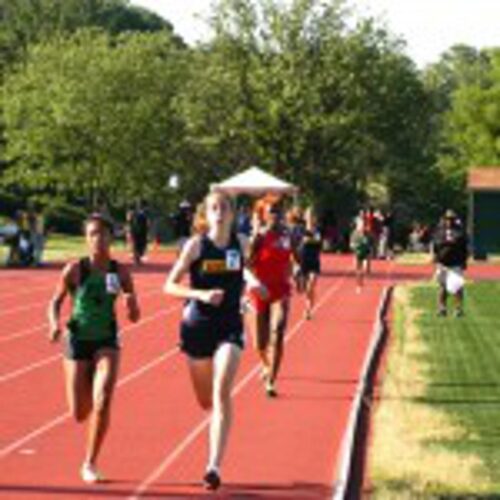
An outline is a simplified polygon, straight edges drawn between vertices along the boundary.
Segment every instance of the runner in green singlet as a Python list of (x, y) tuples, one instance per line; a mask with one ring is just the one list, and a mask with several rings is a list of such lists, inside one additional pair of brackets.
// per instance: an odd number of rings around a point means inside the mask
[(62, 305), (68, 294), (72, 297), (72, 308), (65, 335), (65, 355), (64, 364), (67, 396), (70, 413), (77, 422), (89, 421), (89, 428), (86, 453), (80, 472), (83, 481), (91, 483), (100, 482), (103, 478), (96, 468), (96, 461), (109, 425), (111, 400), (117, 377), (119, 361), (119, 347), (115, 308), (115, 302), (119, 294), (123, 294), (129, 319), (134, 322), (138, 321), (140, 314), (131, 275), (124, 266), (111, 259), (110, 252), (112, 225), (106, 218), (99, 214), (93, 214), (85, 221), (85, 234), (89, 257), (67, 264), (63, 271), (55, 293), (49, 307), (50, 332), (49, 337), (52, 342), (57, 342), (61, 336), (60, 313)]
[(355, 228), (351, 235), (350, 246), (354, 253), (355, 260), (354, 264), (355, 268), (357, 288), (356, 289), (357, 293), (361, 292), (363, 286), (366, 269), (369, 268), (369, 263), (371, 251), (371, 247), (370, 238), (362, 218), (358, 217), (355, 222)]

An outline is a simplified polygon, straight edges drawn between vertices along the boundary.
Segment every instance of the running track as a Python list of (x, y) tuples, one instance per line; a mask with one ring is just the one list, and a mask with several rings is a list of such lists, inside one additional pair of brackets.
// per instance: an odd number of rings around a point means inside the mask
[[(0, 423), (0, 499), (154, 498), (201, 498), (208, 495), (198, 485), (205, 464), (207, 416), (195, 404), (184, 361), (176, 346), (181, 302), (162, 296), (161, 289), (171, 258), (157, 254), (151, 263), (134, 274), (143, 313), (141, 324), (131, 326), (122, 321), (123, 357), (111, 428), (100, 459), (101, 467), (110, 481), (106, 484), (88, 487), (80, 482), (78, 475), (84, 444), (83, 428), (70, 421), (65, 408), (60, 348), (47, 343), (45, 310), (60, 269), (0, 270), (0, 400), (2, 404)], [(426, 278), (432, 273), (429, 267), (396, 267), (393, 263), (375, 262), (373, 275), (361, 294), (356, 295), (350, 257), (325, 256), (324, 274), (318, 285), (317, 309), (312, 321), (303, 322), (300, 299), (294, 298), (288, 332), (284, 363), (278, 385), (279, 399), (266, 400), (258, 377), (256, 358), (250, 347), (245, 351), (235, 387), (234, 425), (223, 470), (224, 486), (217, 498), (332, 498), (342, 441), (365, 354), (371, 339), (376, 312), (384, 288), (396, 282)], [(469, 273), (480, 278), (493, 277), (491, 268), (479, 266)]]

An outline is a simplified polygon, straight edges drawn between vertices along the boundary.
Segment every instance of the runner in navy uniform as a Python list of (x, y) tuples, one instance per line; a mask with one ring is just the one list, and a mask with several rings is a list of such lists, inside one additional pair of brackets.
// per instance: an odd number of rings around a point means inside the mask
[[(193, 385), (198, 402), (203, 409), (212, 409), (209, 437), (209, 455), (207, 468), (203, 481), (207, 489), (217, 489), (221, 482), (219, 472), (231, 422), (231, 390), (238, 366), (243, 345), (243, 323), (240, 303), (244, 285), (244, 269), (247, 243), (243, 235), (236, 236), (232, 231), (234, 211), (230, 198), (220, 193), (213, 193), (206, 196), (204, 214), (206, 218), (206, 224), (201, 221), (195, 221), (195, 227), (206, 226), (206, 231), (191, 238), (185, 245), (165, 284), (165, 293), (187, 299), (181, 324), (181, 350), (186, 353)], [(181, 280), (188, 272), (190, 276), (190, 286), (181, 284)], [(261, 286), (250, 273), (249, 278), (255, 287)], [(199, 211), (198, 217), (204, 213)]]
[(306, 228), (300, 242), (298, 250), (300, 271), (299, 276), (300, 283), (299, 287), (301, 291), (305, 292), (306, 298), (306, 306), (304, 315), (305, 319), (311, 319), (315, 301), (315, 289), (318, 277), (320, 273), (320, 260), (322, 241), (321, 234), (317, 226), (316, 218), (311, 208), (306, 211), (305, 217), (306, 221)]

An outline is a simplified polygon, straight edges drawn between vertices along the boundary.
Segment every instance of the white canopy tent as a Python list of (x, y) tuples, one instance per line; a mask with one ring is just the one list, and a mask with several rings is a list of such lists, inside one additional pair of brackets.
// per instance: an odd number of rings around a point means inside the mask
[(296, 195), (299, 189), (294, 185), (284, 181), (265, 172), (259, 168), (254, 166), (220, 183), (211, 185), (211, 192), (223, 192), (233, 196), (240, 194), (247, 194), (257, 196), (268, 194), (286, 195), (284, 194)]

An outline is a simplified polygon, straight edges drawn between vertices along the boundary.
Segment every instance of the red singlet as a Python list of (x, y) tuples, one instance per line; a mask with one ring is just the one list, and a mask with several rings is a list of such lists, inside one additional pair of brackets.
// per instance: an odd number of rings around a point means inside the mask
[(253, 269), (256, 276), (268, 290), (269, 296), (268, 300), (264, 301), (255, 294), (251, 294), (253, 302), (258, 312), (263, 312), (269, 303), (277, 301), (290, 294), (290, 267), (292, 252), (290, 234), (281, 230), (269, 230), (265, 233), (258, 236), (253, 262)]

